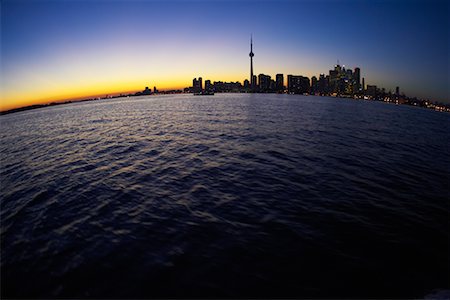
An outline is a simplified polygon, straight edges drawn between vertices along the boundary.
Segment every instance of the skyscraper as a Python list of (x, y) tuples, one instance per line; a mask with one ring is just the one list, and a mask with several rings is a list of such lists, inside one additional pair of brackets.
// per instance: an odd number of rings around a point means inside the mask
[(359, 92), (361, 89), (360, 71), (360, 70), (359, 66), (358, 68), (357, 66), (354, 70), (353, 76), (354, 80), (355, 87), (354, 90), (355, 92)]
[(193, 79), (193, 83), (192, 92), (197, 93), (197, 92), (201, 92), (202, 90), (202, 77), (197, 78), (199, 79), (195, 78)]
[(255, 75), (254, 74), (251, 81), (251, 85), (253, 89), (255, 89), (257, 85), (257, 76)]
[(271, 77), (268, 75), (263, 74), (259, 74), (258, 77), (259, 90), (267, 92), (270, 88)]
[(318, 91), (319, 90), (318, 85), (318, 80), (316, 76), (313, 76), (311, 79), (311, 85), (310, 90), (311, 94), (316, 94)]
[(280, 91), (284, 90), (284, 78), (283, 74), (276, 74), (276, 90), (278, 91)]
[(212, 91), (212, 87), (211, 82), (210, 80), (205, 80), (205, 90), (208, 91)]
[(376, 98), (377, 94), (377, 86), (375, 85), (367, 85), (366, 91), (366, 95), (372, 96), (372, 98)]
[(301, 94), (310, 92), (310, 82), (309, 78), (302, 76), (288, 75), (287, 78), (287, 85), (288, 93), (295, 94)]
[(252, 50), (252, 35), (251, 37), (251, 50), (249, 54), (250, 58), (250, 73), (251, 87), (254, 88), (255, 88), (256, 84), (256, 80), (254, 80), (253, 71), (253, 58), (254, 54)]

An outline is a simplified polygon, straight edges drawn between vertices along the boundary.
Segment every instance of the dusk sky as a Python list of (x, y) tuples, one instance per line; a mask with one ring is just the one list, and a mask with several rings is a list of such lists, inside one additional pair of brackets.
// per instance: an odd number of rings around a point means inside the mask
[(449, 102), (449, 4), (444, 1), (197, 1), (37, 1), (1, 0), (1, 110), (37, 103), (111, 93), (141, 90), (146, 86), (162, 89), (183, 88), (192, 85), (192, 79), (199, 76), (214, 81), (243, 81), (249, 77), (249, 38), (253, 33), (255, 74), (264, 73), (274, 77), (277, 73), (311, 76), (327, 73), (339, 61), (348, 68), (360, 67), (367, 84), (373, 84), (394, 91), (397, 85), (406, 95)]

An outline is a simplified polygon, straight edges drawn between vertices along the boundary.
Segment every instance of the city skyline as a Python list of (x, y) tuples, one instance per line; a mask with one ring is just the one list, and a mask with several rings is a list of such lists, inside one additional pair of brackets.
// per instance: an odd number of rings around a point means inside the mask
[[(283, 18), (269, 13), (274, 2), (234, 2), (127, 2), (70, 2), (56, 3), (52, 2), (4, 1), (2, 5), (2, 102), (0, 110), (59, 100), (80, 99), (84, 97), (141, 90), (143, 85), (156, 85), (160, 90), (185, 88), (195, 75), (200, 74), (211, 80), (237, 81), (242, 82), (248, 77), (248, 39), (252, 33), (255, 47), (255, 74), (299, 74), (311, 78), (324, 72), (338, 60), (351, 69), (360, 67), (367, 84), (380, 86), (392, 91), (398, 86), (408, 95), (448, 103), (448, 92), (446, 62), (448, 67), (446, 11), (449, 5), (442, 1), (422, 2), (382, 2), (377, 5), (358, 2), (344, 2), (294, 3), (287, 1), (280, 2), (278, 9), (286, 10)], [(397, 19), (392, 19), (390, 26), (379, 24), (378, 17), (382, 12), (389, 16), (400, 15), (410, 20), (407, 26)], [(298, 32), (292, 28), (301, 19), (305, 26)], [(262, 24), (248, 30), (243, 25)], [(413, 37), (422, 43), (411, 44)], [(337, 21), (343, 26), (329, 26)], [(299, 11), (309, 12), (300, 18)], [(243, 15), (252, 12), (248, 21)], [(13, 18), (19, 14), (24, 18)]]

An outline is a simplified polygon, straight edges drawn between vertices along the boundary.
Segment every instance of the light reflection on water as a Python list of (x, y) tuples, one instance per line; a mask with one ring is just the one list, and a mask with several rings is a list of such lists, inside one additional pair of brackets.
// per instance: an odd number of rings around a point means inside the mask
[(2, 289), (5, 296), (44, 297), (341, 297), (422, 297), (434, 288), (448, 288), (448, 226), (449, 115), (425, 110), (370, 102), (286, 95), (225, 94), (199, 97), (187, 95), (142, 97), (77, 103), (7, 115), (0, 117)]

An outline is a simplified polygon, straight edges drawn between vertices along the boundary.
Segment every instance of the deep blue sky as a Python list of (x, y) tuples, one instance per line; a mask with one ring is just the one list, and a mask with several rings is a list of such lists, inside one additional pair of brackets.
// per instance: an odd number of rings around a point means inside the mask
[(19, 99), (45, 99), (75, 95), (77, 90), (91, 93), (106, 89), (130, 89), (155, 84), (164, 87), (189, 85), (193, 77), (201, 76), (214, 80), (242, 81), (249, 77), (248, 40), (251, 32), (254, 38), (255, 72), (274, 76), (277, 72), (310, 76), (328, 72), (338, 60), (349, 68), (360, 67), (367, 84), (374, 84), (394, 90), (397, 85), (409, 96), (429, 97), (433, 100), (449, 101), (449, 4), (444, 1), (219, 1), (48, 1), (2, 0), (1, 5), (1, 49), (2, 101), (15, 101)]

